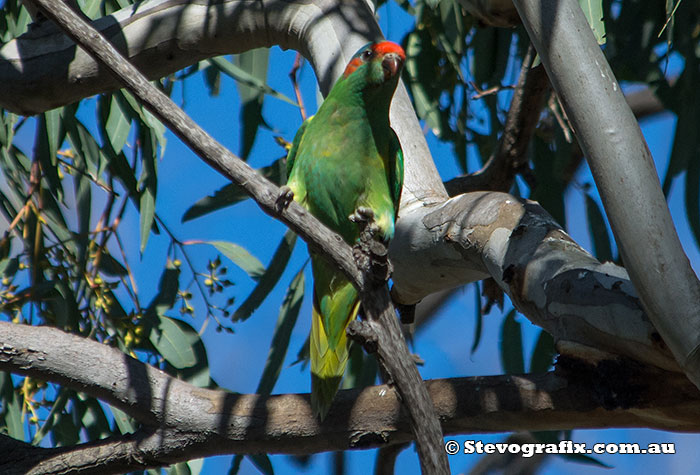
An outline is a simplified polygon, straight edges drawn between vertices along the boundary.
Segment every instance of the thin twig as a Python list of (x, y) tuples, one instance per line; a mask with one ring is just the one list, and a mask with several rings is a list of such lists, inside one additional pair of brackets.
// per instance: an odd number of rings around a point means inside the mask
[(307, 118), (307, 116), (303, 100), (298, 83), (297, 78), (297, 74), (300, 69), (303, 62), (303, 57), (301, 53), (297, 52), (293, 66), (289, 74), (290, 79), (292, 83), (296, 98), (299, 105), (301, 117), (304, 122)]

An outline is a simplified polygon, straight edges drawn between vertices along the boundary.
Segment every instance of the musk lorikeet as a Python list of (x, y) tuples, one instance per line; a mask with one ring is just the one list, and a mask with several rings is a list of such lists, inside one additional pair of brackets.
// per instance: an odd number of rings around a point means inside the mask
[[(315, 115), (304, 122), (297, 133), (287, 159), (288, 185), (297, 201), (327, 226), (340, 234), (348, 244), (354, 245), (360, 237), (359, 225), (350, 216), (366, 207), (373, 212), (378, 237), (386, 243), (393, 236), (403, 179), (403, 156), (398, 139), (389, 122), (389, 108), (405, 59), (404, 49), (392, 42), (384, 41), (365, 45), (355, 54)], [(314, 286), (310, 351), (312, 382), (311, 400), (314, 411), (321, 419), (325, 417), (336, 394), (348, 360), (349, 350), (345, 327), (356, 317), (360, 304), (357, 290), (334, 265), (310, 251)]]

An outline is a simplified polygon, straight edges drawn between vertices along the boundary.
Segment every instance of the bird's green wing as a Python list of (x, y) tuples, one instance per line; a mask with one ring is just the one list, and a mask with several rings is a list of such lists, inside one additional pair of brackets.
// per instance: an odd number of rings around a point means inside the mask
[(393, 129), (389, 129), (392, 137), (390, 153), (392, 157), (396, 157), (392, 168), (390, 164), (389, 177), (389, 183), (395, 208), (395, 212), (398, 213), (399, 203), (403, 185), (404, 169), (404, 159), (399, 140)]
[(287, 157), (286, 168), (287, 177), (288, 179), (291, 175), (301, 140), (306, 130), (308, 125), (314, 117), (310, 116), (309, 118), (305, 120), (299, 128), (296, 133), (291, 147), (288, 153)]

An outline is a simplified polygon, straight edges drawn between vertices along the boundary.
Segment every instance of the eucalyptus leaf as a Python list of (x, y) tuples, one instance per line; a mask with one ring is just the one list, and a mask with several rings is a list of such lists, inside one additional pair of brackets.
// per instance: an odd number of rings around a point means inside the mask
[(192, 347), (200, 338), (196, 331), (186, 323), (163, 315), (159, 315), (159, 324), (150, 331), (149, 339), (153, 345), (166, 360), (170, 364), (176, 368), (180, 369), (192, 367), (196, 364), (197, 360), (195, 353)]
[(266, 270), (251, 293), (236, 311), (232, 317), (233, 321), (244, 320), (250, 317), (252, 314), (260, 305), (274, 287), (279, 280), (289, 260), (292, 251), (296, 242), (296, 235), (289, 229), (282, 239)]
[(277, 380), (287, 353), (292, 330), (296, 322), (300, 310), (304, 295), (305, 280), (302, 268), (293, 279), (288, 288), (281, 307), (278, 319), (273, 335), (267, 359), (257, 388), (256, 393), (263, 395), (270, 395)]
[(521, 374), (525, 372), (523, 350), (521, 324), (515, 318), (517, 312), (513, 309), (507, 314), (502, 323), (501, 332), (500, 353), (502, 366), (505, 372), (509, 374)]
[(207, 243), (213, 246), (229, 259), (232, 262), (242, 269), (254, 280), (258, 281), (265, 274), (265, 268), (259, 260), (243, 247), (234, 243), (222, 241), (210, 241), (205, 243)]

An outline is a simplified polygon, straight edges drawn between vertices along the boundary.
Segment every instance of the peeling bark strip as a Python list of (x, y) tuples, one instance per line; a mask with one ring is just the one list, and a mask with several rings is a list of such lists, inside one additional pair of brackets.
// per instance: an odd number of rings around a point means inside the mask
[[(198, 388), (176, 379), (109, 346), (48, 327), (36, 327), (0, 322), (0, 370), (58, 383), (118, 407), (145, 425), (137, 433), (69, 447), (46, 449), (0, 436), (0, 473), (61, 473), (67, 463), (86, 473), (118, 473), (219, 454), (264, 452), (302, 454), (358, 448), (382, 447), (409, 442), (412, 438), (409, 421), (394, 388), (384, 385), (339, 392), (330, 413), (321, 425), (313, 415), (307, 393), (265, 397)], [(602, 356), (592, 364), (569, 358), (560, 359), (554, 373), (443, 379), (425, 382), (445, 434), (550, 430), (571, 428), (640, 427), (687, 432), (700, 432), (700, 396), (693, 385), (680, 373), (669, 373), (620, 358)]]

